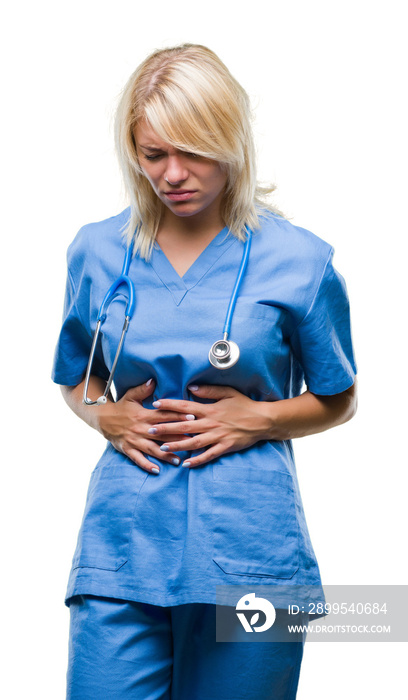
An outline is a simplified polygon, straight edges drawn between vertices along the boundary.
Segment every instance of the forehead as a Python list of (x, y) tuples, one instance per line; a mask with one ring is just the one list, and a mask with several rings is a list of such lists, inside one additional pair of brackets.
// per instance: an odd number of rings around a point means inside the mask
[(169, 146), (169, 144), (161, 139), (157, 134), (146, 121), (140, 121), (135, 128), (135, 136), (137, 144), (142, 146), (149, 147), (156, 149), (167, 149)]

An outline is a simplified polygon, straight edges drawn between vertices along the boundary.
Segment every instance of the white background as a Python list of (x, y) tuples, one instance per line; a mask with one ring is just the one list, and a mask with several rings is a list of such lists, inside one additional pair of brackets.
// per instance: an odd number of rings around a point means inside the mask
[[(406, 65), (403, 3), (351, 0), (335, 3), (321, 0), (274, 2), (166, 2), (46, 1), (11, 3), (2, 19), (2, 196), (2, 397), (3, 414), (2, 505), (2, 638), (9, 655), (2, 674), (3, 698), (64, 699), (69, 615), (63, 600), (90, 474), (105, 444), (102, 438), (71, 414), (49, 377), (62, 312), (66, 248), (81, 225), (116, 214), (126, 206), (113, 148), (112, 119), (119, 92), (135, 67), (153, 49), (188, 41), (207, 45), (217, 53), (250, 94), (256, 113), (255, 131), (259, 153), (260, 180), (277, 182), (276, 204), (296, 223), (315, 232), (336, 247), (335, 265), (346, 279), (351, 302), (353, 335), (359, 371), (359, 414), (349, 423), (326, 433), (295, 441), (298, 471), (309, 528), (325, 584), (406, 584), (406, 494), (405, 347), (406, 307), (403, 303), (406, 245)], [(306, 645), (298, 696), (300, 700), (401, 697), (406, 649), (403, 644), (317, 643)]]

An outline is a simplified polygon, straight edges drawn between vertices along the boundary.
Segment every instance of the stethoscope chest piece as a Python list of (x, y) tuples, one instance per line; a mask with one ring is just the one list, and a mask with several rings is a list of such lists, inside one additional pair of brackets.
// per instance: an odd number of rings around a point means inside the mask
[(230, 340), (226, 340), (222, 339), (215, 342), (212, 346), (209, 353), (209, 361), (214, 367), (221, 370), (230, 368), (236, 364), (239, 358), (240, 353), (238, 345), (234, 342)]

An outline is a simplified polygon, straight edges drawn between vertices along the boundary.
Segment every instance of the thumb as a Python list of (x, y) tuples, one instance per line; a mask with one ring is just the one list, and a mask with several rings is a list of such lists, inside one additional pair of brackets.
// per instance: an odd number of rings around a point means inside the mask
[(123, 398), (129, 401), (135, 401), (140, 402), (153, 393), (155, 385), (155, 381), (151, 378), (145, 383), (130, 388), (125, 394)]
[(236, 390), (231, 387), (227, 386), (211, 385), (192, 385), (188, 387), (188, 388), (191, 393), (201, 398), (211, 399), (218, 400), (231, 397), (235, 395)]

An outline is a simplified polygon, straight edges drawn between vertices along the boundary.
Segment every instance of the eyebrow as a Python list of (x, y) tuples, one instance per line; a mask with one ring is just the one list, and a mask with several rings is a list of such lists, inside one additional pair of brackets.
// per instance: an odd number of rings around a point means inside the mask
[(140, 147), (151, 151), (162, 151), (163, 149), (161, 148), (149, 146), (147, 145), (139, 144)]

